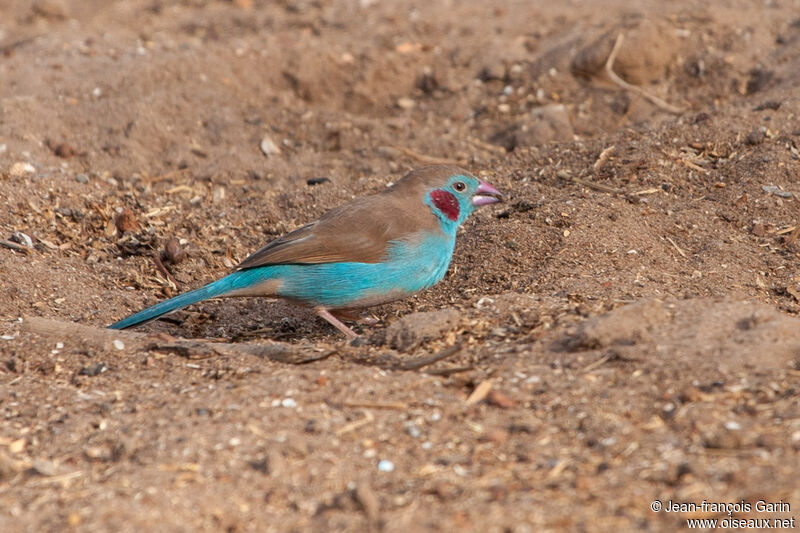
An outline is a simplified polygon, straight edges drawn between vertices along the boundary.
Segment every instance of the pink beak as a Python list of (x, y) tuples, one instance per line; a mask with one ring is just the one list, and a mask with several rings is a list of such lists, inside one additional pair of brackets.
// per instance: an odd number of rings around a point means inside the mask
[(494, 186), (484, 181), (480, 181), (478, 188), (472, 198), (472, 206), (481, 206), (503, 201), (505, 196), (497, 190)]

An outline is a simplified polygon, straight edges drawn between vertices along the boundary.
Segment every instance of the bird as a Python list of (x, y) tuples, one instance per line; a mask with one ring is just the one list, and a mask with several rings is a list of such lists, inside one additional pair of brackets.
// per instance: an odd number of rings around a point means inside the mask
[(323, 214), (320, 218), (268, 243), (247, 257), (227, 275), (206, 285), (163, 301), (108, 326), (117, 330), (138, 326), (193, 304), (210, 298), (252, 296), (279, 298), (313, 308), (318, 315), (352, 340), (359, 336), (340, 319), (357, 320), (362, 309), (403, 298), (435, 285), (444, 277), (452, 259), (458, 228), (477, 207), (503, 201), (505, 196), (493, 186), (461, 168), (448, 165), (434, 165), (413, 170), (379, 193), (355, 199)]

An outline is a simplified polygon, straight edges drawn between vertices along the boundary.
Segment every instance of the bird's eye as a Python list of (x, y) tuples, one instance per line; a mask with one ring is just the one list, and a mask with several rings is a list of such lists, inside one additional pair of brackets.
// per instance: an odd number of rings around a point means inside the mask
[(453, 188), (457, 191), (460, 192), (465, 190), (466, 189), (466, 185), (462, 182), (458, 181), (453, 184)]

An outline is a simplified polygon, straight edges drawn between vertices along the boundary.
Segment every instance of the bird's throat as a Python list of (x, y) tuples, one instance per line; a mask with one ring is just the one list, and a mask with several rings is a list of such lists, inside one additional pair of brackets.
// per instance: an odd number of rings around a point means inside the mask
[(447, 218), (452, 221), (458, 220), (460, 212), (459, 202), (453, 194), (447, 191), (439, 189), (436, 189), (430, 193), (431, 200), (434, 206)]

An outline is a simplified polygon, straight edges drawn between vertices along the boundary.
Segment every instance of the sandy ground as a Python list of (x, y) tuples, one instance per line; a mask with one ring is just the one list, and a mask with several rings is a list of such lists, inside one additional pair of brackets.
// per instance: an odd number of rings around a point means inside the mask
[[(238, 0), (0, 0), (0, 340), (0, 531), (681, 531), (689, 518), (729, 518), (717, 509), (652, 512), (652, 501), (740, 503), (732, 518), (800, 519), (800, 290), (798, 222), (800, 118), (800, 1), (528, 1)], [(41, 323), (36, 316), (98, 328), (173, 294), (218, 278), (259, 246), (353, 197), (378, 191), (411, 169), (444, 160), (481, 174), (511, 196), (508, 203), (481, 210), (463, 226), (449, 274), (438, 286), (408, 300), (374, 309), (379, 325), (358, 328), (367, 342), (351, 347), (328, 324), (286, 303), (254, 299), (204, 302), (125, 336)], [(210, 351), (201, 344), (180, 346), (176, 338), (212, 340), (235, 346)], [(758, 500), (789, 504), (767, 512), (755, 509)]]

